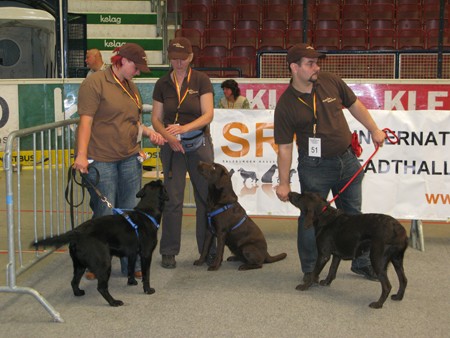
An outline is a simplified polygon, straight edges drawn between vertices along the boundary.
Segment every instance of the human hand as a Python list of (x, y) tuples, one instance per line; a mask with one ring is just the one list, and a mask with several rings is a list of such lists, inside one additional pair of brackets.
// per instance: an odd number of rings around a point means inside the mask
[(160, 145), (160, 146), (166, 143), (167, 141), (161, 134), (157, 132), (150, 128), (148, 128), (148, 136), (150, 140), (153, 144)]
[(88, 167), (89, 163), (87, 157), (83, 155), (77, 155), (74, 162), (72, 166), (73, 169), (81, 171), (80, 172), (80, 173), (87, 174), (88, 172)]
[(380, 146), (378, 147), (382, 147), (384, 143), (386, 137), (386, 133), (383, 131), (379, 129), (378, 129), (373, 132), (372, 133), (372, 140), (374, 144)]
[(289, 199), (288, 195), (291, 190), (289, 184), (281, 184), (276, 187), (276, 194), (279, 199), (284, 202), (288, 202), (289, 200)]

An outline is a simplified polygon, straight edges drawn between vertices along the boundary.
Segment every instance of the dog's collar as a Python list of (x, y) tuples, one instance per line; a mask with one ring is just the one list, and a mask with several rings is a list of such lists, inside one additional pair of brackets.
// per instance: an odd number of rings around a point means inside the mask
[(156, 229), (159, 229), (159, 224), (154, 217), (140, 210), (136, 209), (127, 209), (113, 208), (113, 213), (116, 214), (123, 216), (132, 227), (135, 231), (138, 238), (139, 236), (138, 231), (138, 227), (131, 219), (127, 212), (128, 211), (135, 211), (141, 214), (146, 216), (152, 222)]
[[(235, 203), (231, 203), (226, 205), (207, 214), (209, 229), (211, 233), (215, 235), (215, 230), (212, 224), (212, 218), (217, 215), (231, 208), (234, 204)], [(248, 216), (245, 214), (241, 220), (235, 225), (230, 229), (230, 232), (234, 230), (244, 223)]]

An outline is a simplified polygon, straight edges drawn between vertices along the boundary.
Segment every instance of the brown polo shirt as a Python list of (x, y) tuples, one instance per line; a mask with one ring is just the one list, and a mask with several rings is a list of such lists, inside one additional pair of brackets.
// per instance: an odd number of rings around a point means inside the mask
[[(107, 162), (111, 162), (125, 159), (139, 151), (140, 145), (137, 140), (140, 118), (140, 110), (135, 102), (127, 93), (116, 81), (113, 76), (111, 66), (104, 71), (96, 72), (84, 80), (79, 88), (78, 101), (78, 114), (92, 116), (93, 120), (91, 136), (88, 147), (88, 157), (98, 161)], [(142, 101), (137, 87), (132, 81), (127, 81), (125, 87), (133, 97), (137, 96), (142, 107)]]
[[(317, 126), (316, 137), (321, 139), (321, 145), (322, 157), (330, 157), (342, 154), (348, 148), (351, 143), (351, 133), (349, 127), (342, 110), (342, 106), (348, 108), (356, 101), (357, 97), (344, 81), (334, 74), (325, 72), (320, 72), (312, 93), (303, 93), (299, 92), (290, 84), (278, 101), (275, 109), (274, 122), (274, 136), (276, 144), (291, 144), (295, 133), (297, 140), (297, 144), (299, 151), (308, 153), (308, 139), (313, 136), (313, 123), (314, 119), (313, 102), (313, 96), (316, 95)], [(298, 99), (301, 98), (304, 102)]]
[(213, 88), (209, 77), (204, 73), (193, 69), (188, 83), (187, 76), (184, 80), (180, 91), (182, 99), (185, 93), (187, 93), (185, 97), (182, 101), (180, 106), (178, 109), (179, 101), (176, 86), (172, 79), (172, 71), (162, 77), (156, 82), (153, 93), (153, 100), (163, 103), (164, 114), (163, 121), (164, 125), (173, 124), (175, 121), (176, 114), (178, 110), (178, 118), (177, 123), (184, 125), (193, 121), (202, 115), (200, 101), (200, 96), (207, 93), (213, 93)]

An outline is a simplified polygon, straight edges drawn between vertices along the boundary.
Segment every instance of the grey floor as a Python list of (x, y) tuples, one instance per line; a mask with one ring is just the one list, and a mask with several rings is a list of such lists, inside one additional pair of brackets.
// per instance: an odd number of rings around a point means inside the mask
[[(117, 308), (110, 307), (96, 290), (96, 282), (83, 279), (81, 285), (86, 291), (85, 297), (73, 297), (70, 285), (72, 271), (70, 258), (67, 252), (55, 253), (17, 278), (17, 285), (34, 288), (41, 293), (60, 314), (65, 323), (55, 323), (41, 305), (32, 296), (7, 293), (0, 293), (0, 337), (185, 337), (450, 337), (450, 224), (424, 224), (425, 252), (410, 248), (406, 251), (405, 270), (409, 281), (404, 300), (397, 303), (388, 299), (381, 310), (369, 309), (368, 304), (378, 298), (381, 290), (379, 283), (368, 281), (350, 272), (350, 262), (342, 262), (337, 278), (330, 287), (315, 287), (305, 292), (294, 290), (301, 277), (296, 249), (296, 221), (291, 218), (254, 218), (265, 234), (271, 253), (288, 252), (288, 257), (281, 262), (265, 265), (262, 269), (242, 272), (237, 270), (238, 263), (224, 262), (219, 271), (209, 272), (203, 267), (192, 266), (197, 256), (194, 240), (194, 210), (186, 208), (181, 253), (177, 257), (178, 267), (172, 270), (162, 269), (160, 255), (156, 251), (151, 269), (151, 284), (157, 291), (152, 295), (144, 295), (141, 286), (127, 286), (125, 278), (119, 275), (119, 259), (113, 259), (113, 275), (110, 280), (110, 290), (113, 296), (124, 301), (125, 305)], [(399, 286), (392, 267), (389, 273), (394, 292)], [(1, 266), (0, 275), (5, 276), (4, 266)], [(3, 256), (5, 248), (0, 248)]]

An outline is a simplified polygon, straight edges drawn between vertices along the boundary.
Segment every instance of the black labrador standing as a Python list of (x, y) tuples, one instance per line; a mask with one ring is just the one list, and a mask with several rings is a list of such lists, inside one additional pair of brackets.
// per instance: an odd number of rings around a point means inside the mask
[(408, 246), (408, 237), (405, 229), (397, 220), (390, 216), (382, 214), (369, 214), (349, 215), (328, 205), (327, 201), (318, 194), (306, 192), (302, 194), (290, 192), (289, 197), (290, 202), (301, 210), (305, 217), (305, 227), (315, 227), (318, 256), (315, 267), (310, 280), (297, 286), (296, 290), (307, 290), (317, 278), (332, 254), (333, 258), (328, 275), (325, 280), (320, 281), (320, 285), (330, 285), (334, 279), (341, 259), (348, 260), (355, 258), (368, 248), (370, 249), (370, 257), (372, 266), (377, 275), (382, 287), (382, 292), (379, 299), (368, 306), (381, 309), (392, 288), (387, 275), (387, 268), (389, 263), (393, 263), (399, 282), (399, 288), (397, 294), (391, 296), (392, 300), (402, 300), (406, 289), (407, 281), (403, 266), (404, 253)]
[(82, 296), (86, 293), (79, 288), (80, 281), (86, 269), (94, 273), (98, 281), (97, 289), (100, 293), (111, 306), (122, 306), (123, 302), (112, 297), (108, 289), (108, 283), (111, 272), (111, 256), (128, 257), (128, 285), (137, 285), (134, 275), (134, 270), (137, 253), (141, 258), (141, 264), (143, 287), (145, 294), (152, 294), (156, 291), (150, 287), (150, 268), (153, 252), (157, 244), (157, 232), (160, 222), (165, 202), (168, 198), (161, 180), (157, 180), (146, 184), (135, 196), (141, 199), (133, 210), (126, 210), (124, 215), (111, 215), (100, 217), (86, 221), (74, 229), (62, 235), (40, 240), (31, 245), (37, 246), (53, 246), (58, 247), (68, 243), (70, 253), (73, 263), (74, 273), (71, 285), (75, 296)]
[(252, 219), (246, 215), (244, 208), (238, 202), (238, 198), (233, 189), (231, 179), (229, 173), (225, 167), (219, 164), (215, 163), (208, 164), (200, 161), (198, 168), (199, 172), (208, 181), (208, 188), (207, 207), (210, 229), (207, 233), (202, 253), (199, 259), (193, 263), (196, 265), (200, 265), (204, 263), (212, 243), (213, 235), (217, 236), (217, 255), (214, 262), (208, 269), (209, 271), (216, 270), (220, 267), (223, 257), (225, 244), (235, 256), (228, 258), (228, 261), (235, 261), (239, 260), (245, 263), (239, 267), (239, 270), (245, 270), (261, 268), (263, 263), (271, 263), (284, 259), (287, 253), (282, 253), (272, 257), (267, 250), (267, 243), (262, 232)]

